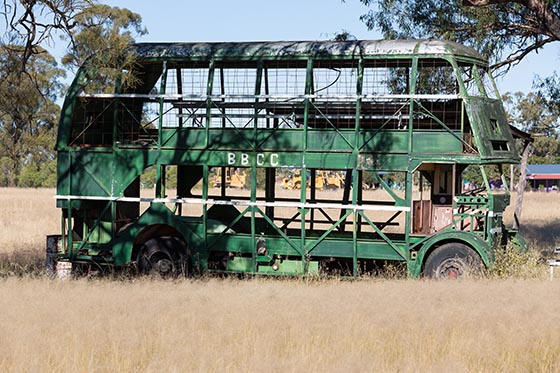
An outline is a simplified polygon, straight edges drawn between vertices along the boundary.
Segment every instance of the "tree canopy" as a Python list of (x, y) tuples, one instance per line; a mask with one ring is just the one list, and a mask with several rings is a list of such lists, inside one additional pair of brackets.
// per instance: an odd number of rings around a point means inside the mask
[(538, 50), (547, 44), (560, 40), (560, 0), (386, 0), (360, 0), (364, 4), (373, 8), (361, 17), (369, 29), (379, 29), (388, 38), (428, 38), (433, 37), (456, 41), (473, 47), (492, 60), (494, 68), (508, 68), (521, 60), (530, 53)]
[(47, 50), (61, 37), (68, 45), (68, 52), (61, 62), (68, 68), (76, 67), (91, 57), (100, 69), (117, 67), (132, 63), (119, 57), (128, 44), (137, 36), (147, 32), (139, 15), (126, 9), (100, 4), (93, 0), (35, 0), (31, 1), (5, 0), (0, 5), (0, 25), (5, 27), (6, 33), (0, 37), (0, 171), (0, 186), (54, 186), (56, 182), (54, 145), (60, 108), (57, 104), (65, 88), (62, 83), (65, 71)]

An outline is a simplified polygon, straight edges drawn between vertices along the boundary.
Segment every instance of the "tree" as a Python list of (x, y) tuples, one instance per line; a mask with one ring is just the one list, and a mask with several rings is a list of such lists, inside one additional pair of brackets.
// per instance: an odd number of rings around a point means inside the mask
[(122, 56), (126, 48), (133, 42), (135, 37), (146, 34), (147, 30), (141, 25), (142, 19), (140, 15), (126, 9), (99, 4), (89, 6), (74, 16), (76, 25), (68, 36), (71, 42), (68, 52), (62, 59), (63, 64), (69, 67), (79, 67), (88, 59), (94, 59), (93, 64), (100, 68), (117, 63), (123, 63)]
[(556, 106), (552, 106), (538, 94), (532, 93), (525, 94), (518, 92), (512, 95), (508, 94), (504, 95), (504, 101), (508, 109), (509, 120), (512, 124), (521, 129), (532, 134), (535, 140), (532, 144), (532, 154), (529, 158), (529, 163), (556, 163), (560, 162), (560, 143), (557, 130), (560, 121)]
[(74, 17), (84, 9), (94, 3), (90, 0), (34, 0), (30, 1), (10, 0), (3, 0), (0, 10), (0, 24), (6, 31), (0, 40), (0, 44), (5, 48), (5, 52), (17, 57), (21, 60), (18, 65), (20, 73), (26, 72), (33, 55), (41, 54), (44, 48), (54, 43), (54, 38), (59, 34), (65, 34), (71, 38), (72, 32), (77, 23)]
[(55, 60), (49, 53), (43, 50), (31, 56), (27, 62), (26, 74), (21, 74), (21, 68), (22, 60), (13, 53), (17, 49), (14, 45), (7, 48), (0, 47), (0, 152), (1, 164), (4, 174), (0, 183), (4, 185), (13, 186), (17, 185), (20, 172), (24, 165), (33, 163), (38, 169), (48, 161), (54, 159), (51, 148), (54, 142), (56, 125), (60, 108), (54, 103), (61, 93), (62, 86), (59, 82), (64, 75), (64, 71), (58, 68)]
[[(45, 48), (53, 45), (55, 37), (62, 36), (68, 43), (68, 53), (64, 58), (65, 65), (75, 67), (89, 58), (97, 66), (96, 77), (108, 76), (104, 71), (110, 71), (114, 80), (115, 72), (132, 65), (134, 61), (119, 57), (136, 34), (142, 35), (147, 32), (141, 25), (141, 16), (128, 10), (98, 4), (93, 0), (34, 0), (28, 1), (4, 0), (0, 7), (0, 24), (4, 23), (7, 32), (0, 38), (0, 168), (1, 172), (0, 185), (11, 185), (40, 186), (53, 184), (54, 156), (53, 150), (56, 133), (56, 126), (60, 109), (56, 103), (63, 89), (61, 82), (64, 72)], [(124, 77), (131, 81), (132, 74), (128, 74)]]
[(509, 67), (523, 59), (528, 54), (541, 48), (546, 44), (560, 40), (560, 0), (382, 0), (360, 0), (367, 6), (377, 5), (377, 10), (372, 10), (360, 17), (370, 29), (379, 28), (387, 38), (428, 38), (432, 37), (455, 41), (472, 46), (494, 62), (493, 68)]
[(554, 107), (551, 107), (545, 99), (539, 95), (532, 92), (525, 94), (521, 92), (503, 95), (504, 102), (508, 108), (509, 122), (524, 131), (541, 136), (556, 136), (556, 129), (559, 125), (560, 118)]
[(54, 45), (55, 38), (60, 36), (68, 42), (68, 54), (64, 57), (63, 62), (66, 66), (79, 66), (88, 58), (98, 57), (95, 62), (101, 66), (108, 64), (114, 64), (116, 60), (130, 42), (134, 41), (134, 35), (144, 35), (147, 31), (141, 25), (141, 16), (127, 9), (98, 4), (96, 0), (34, 0), (30, 1), (10, 0), (3, 0), (0, 10), (0, 26), (4, 26), (7, 31), (0, 38), (0, 46), (4, 47), (4, 52), (10, 54), (12, 59), (19, 59), (19, 74), (26, 74), (30, 59), (35, 55), (42, 53), (45, 49)]

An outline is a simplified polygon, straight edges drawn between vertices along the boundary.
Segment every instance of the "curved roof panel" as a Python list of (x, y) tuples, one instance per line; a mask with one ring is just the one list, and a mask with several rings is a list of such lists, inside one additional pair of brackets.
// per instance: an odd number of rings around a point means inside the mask
[(484, 57), (473, 49), (453, 42), (433, 39), (425, 40), (404, 39), (400, 40), (374, 40), (352, 41), (286, 41), (264, 42), (222, 42), (210, 43), (202, 42), (186, 43), (182, 42), (174, 43), (140, 43), (134, 44), (135, 51), (140, 58), (149, 60), (172, 59), (195, 59), (199, 60), (220, 59), (282, 59), (312, 57), (349, 56), (405, 56), (414, 54), (427, 56), (452, 55), (470, 58), (486, 63)]

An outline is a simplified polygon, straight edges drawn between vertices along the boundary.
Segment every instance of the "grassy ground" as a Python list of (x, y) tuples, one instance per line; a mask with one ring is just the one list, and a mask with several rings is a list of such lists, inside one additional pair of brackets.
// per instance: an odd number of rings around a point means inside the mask
[(557, 282), (534, 280), (465, 281), (453, 282), (371, 280), (347, 282), (333, 280), (308, 282), (301, 280), (206, 280), (170, 282), (143, 280), (129, 282), (76, 280), (67, 282), (11, 278), (3, 281), (0, 287), (0, 331), (0, 371), (75, 371), (124, 372), (199, 371), (210, 372), (233, 371), (325, 371), (329, 372), (396, 371), (408, 372), (427, 371), (470, 371), (547, 372), (560, 370), (560, 326), (556, 321), (560, 300), (560, 289)]
[[(216, 279), (180, 280), (174, 282), (145, 279), (82, 279), (70, 281), (51, 281), (41, 276), (45, 234), (59, 232), (60, 219), (50, 190), (0, 189), (0, 205), (4, 208), (0, 222), (0, 314), (0, 371), (203, 371), (451, 371), (560, 371), (560, 327), (556, 321), (560, 303), (560, 277), (550, 281), (546, 275), (546, 266), (534, 262), (526, 276), (521, 274), (528, 264), (522, 263), (504, 274), (494, 273), (483, 279), (447, 282), (401, 279), (327, 280), (271, 279), (232, 280)], [(533, 251), (554, 247), (560, 237), (560, 194), (529, 193), (526, 197), (523, 214), (523, 233), (531, 239)], [(509, 265), (518, 258), (505, 258)]]

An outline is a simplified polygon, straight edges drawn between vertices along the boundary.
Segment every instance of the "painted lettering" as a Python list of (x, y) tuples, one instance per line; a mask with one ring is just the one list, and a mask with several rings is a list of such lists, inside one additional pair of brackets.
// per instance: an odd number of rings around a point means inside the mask
[(227, 152), (227, 164), (230, 166), (237, 166), (248, 167), (252, 164), (251, 160), (253, 159), (256, 161), (256, 165), (260, 167), (280, 167), (279, 154), (274, 153), (270, 154), (264, 153), (258, 153), (254, 155), (247, 153), (241, 153)]

